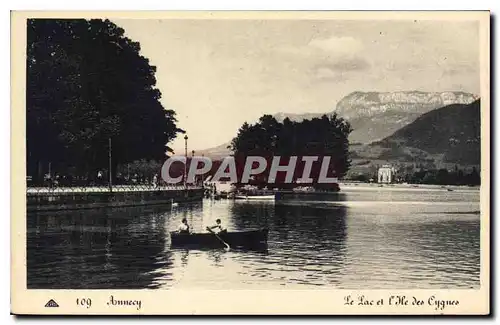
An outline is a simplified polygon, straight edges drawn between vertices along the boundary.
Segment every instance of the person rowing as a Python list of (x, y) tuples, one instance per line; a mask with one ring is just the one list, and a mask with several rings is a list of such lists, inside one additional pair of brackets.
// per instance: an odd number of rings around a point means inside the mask
[(216, 222), (216, 224), (210, 227), (207, 227), (207, 231), (208, 230), (217, 234), (222, 233), (228, 232), (226, 231), (228, 230), (224, 227), (223, 227), (220, 219), (217, 219)]
[(190, 228), (187, 222), (187, 219), (185, 218), (183, 218), (180, 225), (179, 224), (178, 232), (184, 234), (190, 234)]
[(222, 235), (226, 233), (228, 231), (222, 226), (220, 218), (219, 220), (218, 218), (216, 221), (216, 224), (210, 227), (205, 228), (214, 235), (226, 248), (228, 250), (231, 248), (229, 244), (222, 238), (218, 235)]

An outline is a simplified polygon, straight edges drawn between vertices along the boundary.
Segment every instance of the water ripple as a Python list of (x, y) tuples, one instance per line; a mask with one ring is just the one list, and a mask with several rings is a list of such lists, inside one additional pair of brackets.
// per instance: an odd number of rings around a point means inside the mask
[[(28, 214), (27, 239), (28, 288), (199, 288), (216, 289), (314, 287), (357, 289), (364, 288), (478, 288), (480, 272), (480, 238), (479, 194), (475, 192), (416, 192), (394, 191), (388, 193), (379, 190), (348, 193), (342, 202), (291, 202), (287, 204), (271, 204), (263, 202), (213, 201), (180, 206), (174, 210), (166, 207), (127, 208)], [(231, 229), (238, 230), (266, 226), (270, 229), (268, 247), (266, 252), (231, 250), (198, 250), (170, 249), (169, 231), (174, 230), (182, 218), (187, 218), (193, 229), (200, 231), (219, 218)]]

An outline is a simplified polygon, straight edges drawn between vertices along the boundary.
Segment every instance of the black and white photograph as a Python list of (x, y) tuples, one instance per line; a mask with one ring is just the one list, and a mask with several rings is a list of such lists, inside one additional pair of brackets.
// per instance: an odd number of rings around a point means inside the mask
[[(20, 14), (17, 20), (23, 42), (19, 47), (21, 105), (13, 106), (19, 122), (16, 168), (19, 209), (18, 237), (13, 237), (13, 249), (23, 251), (13, 263), (26, 295), (35, 290), (40, 297), (36, 312), (60, 313), (67, 307), (70, 313), (170, 313), (129, 292), (141, 290), (160, 295), (176, 292), (231, 290), (236, 296), (225, 296), (224, 304), (238, 304), (238, 292), (250, 290), (260, 297), (276, 291), (282, 296), (300, 290), (337, 295), (330, 304), (330, 312), (352, 313), (356, 307), (369, 314), (390, 308), (390, 313), (411, 313), (457, 314), (489, 312), (489, 11), (475, 12), (399, 13), (368, 12), (356, 14), (212, 13), (158, 15), (68, 15)], [(99, 299), (86, 294), (62, 301), (56, 293), (99, 290)], [(478, 292), (477, 308), (466, 306), (467, 292)], [(29, 314), (29, 307), (14, 299), (19, 309)], [(458, 296), (439, 294), (448, 290), (463, 293)], [(420, 295), (399, 295), (416, 289)]]

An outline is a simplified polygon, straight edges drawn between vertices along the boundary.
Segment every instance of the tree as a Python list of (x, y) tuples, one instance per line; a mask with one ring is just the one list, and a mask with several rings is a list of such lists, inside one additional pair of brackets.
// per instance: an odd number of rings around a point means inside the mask
[(444, 169), (439, 169), (436, 174), (436, 178), (435, 180), (436, 184), (443, 185), (450, 184), (450, 179), (449, 175), (448, 170), (443, 168)]
[[(256, 124), (244, 123), (231, 143), (231, 148), (239, 161), (243, 162), (247, 156), (258, 155), (268, 158), (268, 167), (273, 156), (289, 157), (294, 156), (327, 156), (331, 157), (329, 176), (343, 177), (349, 169), (350, 165), (348, 137), (352, 129), (347, 121), (334, 114), (330, 116), (324, 115), (320, 118), (315, 118), (298, 122), (293, 122), (287, 118), (281, 124), (271, 115), (263, 115)], [(313, 165), (311, 177), (317, 181), (320, 168), (320, 163)], [(301, 176), (303, 166), (299, 159), (294, 177), (295, 179)], [(266, 181), (265, 173), (257, 177), (256, 183), (262, 183)], [(321, 184), (315, 183), (318, 188)], [(283, 160), (282, 164), (287, 163)]]
[(140, 44), (124, 37), (124, 30), (108, 20), (60, 19), (29, 19), (27, 29), (27, 151), (29, 175), (40, 176), (40, 170), (47, 170), (47, 164), (51, 162), (53, 170), (64, 172), (70, 169), (86, 175), (100, 169), (108, 169), (108, 139), (112, 139), (113, 164), (124, 163), (140, 159), (164, 159), (166, 146), (181, 130), (176, 127), (175, 111), (164, 109), (160, 103), (161, 93), (156, 87), (155, 67), (150, 64), (148, 59), (140, 55)]

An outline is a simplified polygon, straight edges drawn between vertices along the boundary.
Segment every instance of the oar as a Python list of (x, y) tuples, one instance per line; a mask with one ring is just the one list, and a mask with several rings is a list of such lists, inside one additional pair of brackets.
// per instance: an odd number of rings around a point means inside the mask
[(219, 235), (214, 232), (208, 227), (206, 229), (213, 234), (225, 245), (228, 250), (230, 249), (230, 248), (229, 244), (224, 241)]

